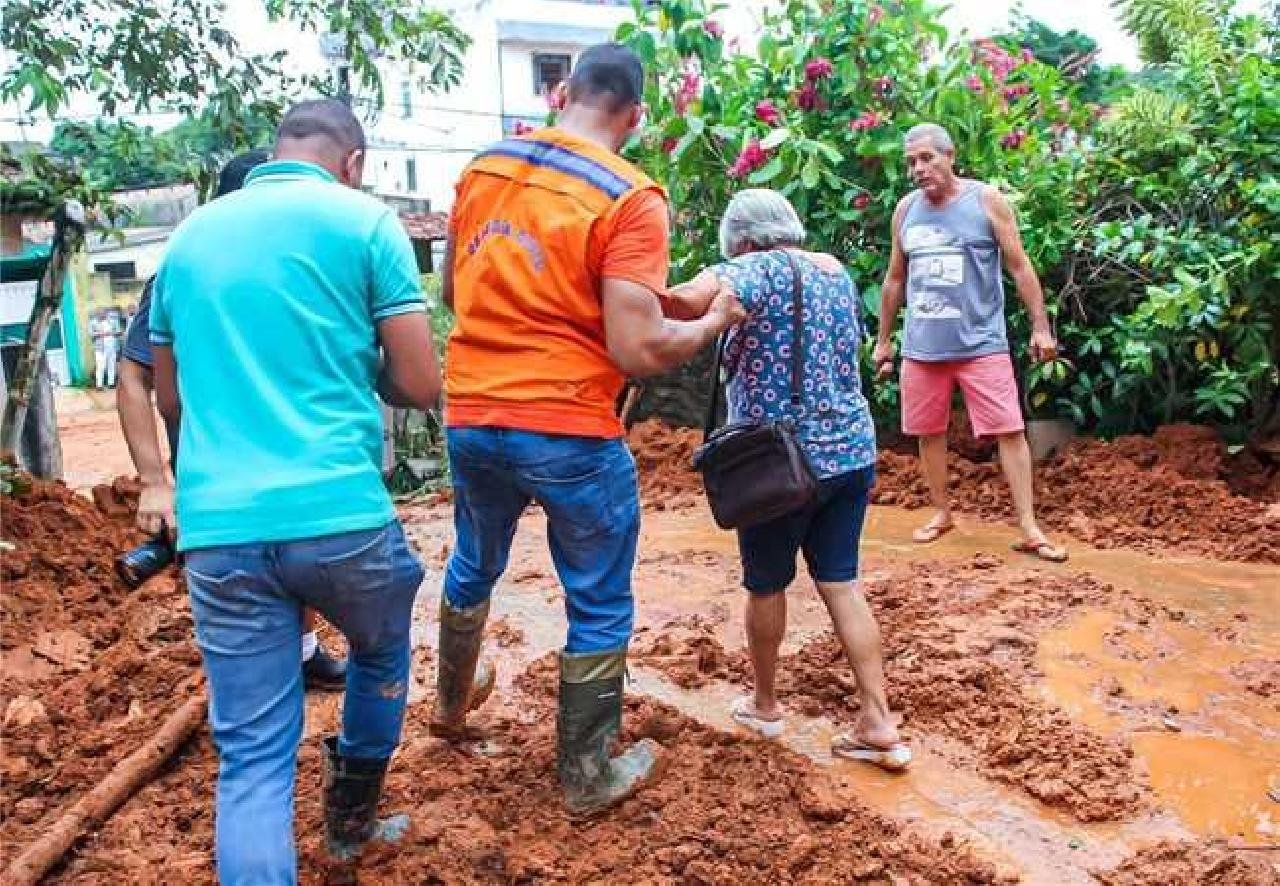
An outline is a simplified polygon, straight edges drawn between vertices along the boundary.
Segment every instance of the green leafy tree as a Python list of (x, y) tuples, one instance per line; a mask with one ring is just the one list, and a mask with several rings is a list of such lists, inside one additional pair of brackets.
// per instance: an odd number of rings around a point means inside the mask
[(460, 83), (464, 71), (463, 57), (471, 39), (457, 26), (448, 13), (406, 0), (265, 0), (268, 12), (274, 20), (289, 19), (322, 36), (327, 48), (338, 60), (333, 73), (313, 81), (312, 85), (323, 93), (362, 101), (376, 111), (385, 105), (385, 91), (378, 65), (381, 61), (412, 68), (419, 73), (420, 82), (425, 88), (444, 91)]
[(1105, 102), (1129, 79), (1123, 67), (1116, 65), (1104, 67), (1097, 62), (1098, 44), (1093, 38), (1075, 29), (1059, 33), (1042, 22), (1028, 16), (1019, 9), (1011, 16), (1010, 31), (997, 36), (997, 41), (1011, 51), (1030, 50), (1038, 61), (1059, 69), (1067, 78), (1078, 82), (1081, 101), (1097, 103)]

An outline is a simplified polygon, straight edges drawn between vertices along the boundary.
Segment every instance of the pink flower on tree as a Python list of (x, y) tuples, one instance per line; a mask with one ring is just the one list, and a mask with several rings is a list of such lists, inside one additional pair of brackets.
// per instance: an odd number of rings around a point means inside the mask
[(723, 26), (718, 22), (711, 19), (704, 20), (702, 27), (705, 33), (717, 40), (722, 39), (724, 34)]
[(1006, 149), (1013, 150), (1020, 148), (1027, 138), (1027, 133), (1023, 129), (1019, 129), (1004, 136), (1001, 140), (1001, 146)]
[(801, 110), (808, 111), (822, 110), (826, 109), (826, 104), (813, 82), (805, 84), (795, 95), (795, 103)]
[(1014, 101), (1030, 93), (1030, 86), (1025, 84), (1015, 84), (1004, 88), (1003, 93), (1004, 98), (1008, 101)]
[(1022, 54), (1022, 60), (1024, 64), (1030, 64), (1036, 61), (1036, 58), (1031, 49), (1027, 47), (1023, 47)]
[(892, 90), (894, 83), (893, 79), (888, 76), (883, 76), (877, 79), (875, 86), (878, 93), (883, 96), (888, 94)]
[(743, 178), (763, 166), (767, 159), (768, 155), (767, 151), (762, 148), (758, 140), (753, 139), (745, 147), (728, 170), (728, 175), (733, 178)]
[(666, 137), (662, 142), (661, 148), (663, 152), (669, 155), (674, 151), (678, 143), (677, 139), (673, 137)]
[(805, 67), (805, 72), (806, 80), (810, 82), (815, 82), (830, 77), (834, 71), (834, 67), (831, 61), (823, 56), (807, 63)]
[(781, 116), (780, 112), (774, 103), (770, 100), (762, 100), (756, 104), (754, 111), (756, 119), (772, 127), (780, 126), (781, 120)]
[(982, 93), (985, 88), (984, 82), (980, 76), (976, 75), (971, 75), (966, 78), (966, 85), (973, 93)]
[(856, 133), (871, 130), (887, 122), (888, 119), (875, 110), (870, 110), (863, 113), (849, 123), (849, 127), (851, 131)]
[(852, 201), (854, 208), (860, 211), (865, 209), (871, 204), (871, 198), (869, 194), (865, 193), (860, 193)]
[(690, 106), (698, 97), (701, 91), (701, 78), (696, 68), (690, 63), (686, 63), (674, 101), (676, 113), (683, 116)]
[(867, 19), (869, 27), (873, 27), (884, 18), (885, 12), (881, 6), (877, 5), (873, 5), (869, 11)]

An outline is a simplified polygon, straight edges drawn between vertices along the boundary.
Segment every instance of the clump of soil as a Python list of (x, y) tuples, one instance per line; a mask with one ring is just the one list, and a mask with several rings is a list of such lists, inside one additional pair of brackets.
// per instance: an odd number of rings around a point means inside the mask
[(628, 444), (636, 460), (642, 498), (646, 506), (656, 510), (662, 510), (690, 506), (699, 501), (703, 491), (700, 475), (693, 471), (692, 464), (694, 453), (702, 441), (702, 431), (690, 428), (674, 428), (655, 418), (635, 424), (629, 431)]
[(94, 503), (57, 484), (33, 480), (22, 484), (27, 491), (4, 502), (6, 538), (16, 547), (3, 555), (0, 605), (4, 667), (0, 679), (0, 711), (4, 714), (0, 772), (0, 852), (6, 860), (45, 828), (52, 817), (100, 780), (115, 764), (137, 748), (190, 693), (199, 663), (185, 596), (172, 572), (157, 577), (135, 592), (125, 588), (113, 573), (113, 557), (143, 540), (131, 525), (137, 486), (123, 480), (94, 490)]
[[(1060, 619), (1073, 608), (1102, 602), (1112, 596), (1110, 587), (1083, 576), (995, 571), (980, 557), (966, 566), (914, 564), (866, 581), (866, 591), (882, 631), (891, 707), (902, 714), (906, 729), (945, 736), (966, 749), (959, 763), (1021, 788), (1047, 805), (1063, 808), (1082, 822), (1128, 818), (1143, 807), (1146, 796), (1128, 743), (1091, 733), (1034, 694), (1036, 638), (1029, 632)], [(856, 680), (837, 639), (827, 632), (781, 660), (777, 685), (785, 705), (807, 716), (825, 716), (846, 727), (856, 724), (859, 711)], [(637, 663), (654, 667), (683, 688), (696, 688), (722, 678), (749, 685), (752, 671), (745, 651), (726, 653), (709, 625), (702, 630), (667, 632), (645, 642), (638, 650)]]
[[(666, 767), (661, 779), (607, 815), (576, 825), (565, 816), (555, 773), (555, 659), (544, 656), (519, 679), (506, 707), (474, 715), (480, 739), (455, 747), (427, 736), (428, 704), (413, 706), (388, 780), (383, 810), (409, 812), (414, 826), (399, 847), (371, 846), (358, 866), (362, 885), (420, 882), (471, 884), (526, 882), (719, 883), (943, 882), (977, 884), (1014, 882), (953, 837), (928, 837), (862, 806), (854, 786), (837, 782), (811, 761), (779, 746), (713, 730), (649, 699), (628, 698), (623, 740), (651, 737), (665, 745)], [(202, 737), (171, 770), (121, 811), (65, 866), (56, 882), (123, 882), (163, 869), (190, 883), (212, 883), (210, 806), (216, 765), (206, 737)], [(336, 882), (345, 872), (329, 860), (323, 846), (320, 794), (321, 760), (318, 738), (307, 738), (300, 754), (298, 828), (302, 883)]]
[[(1043, 525), (1102, 548), (1127, 547), (1143, 550), (1177, 549), (1219, 559), (1280, 563), (1280, 523), (1266, 503), (1236, 495), (1215, 475), (1222, 463), (1220, 445), (1189, 426), (1175, 426), (1155, 438), (1126, 437), (1111, 443), (1082, 439), (1036, 468), (1037, 514)], [(991, 520), (1010, 521), (1014, 515), (1007, 485), (996, 463), (977, 464), (953, 455), (950, 464), (950, 491), (955, 507)], [(873, 502), (919, 509), (929, 505), (928, 491), (916, 457), (881, 452)]]
[(1092, 872), (1104, 886), (1238, 886), (1272, 886), (1280, 881), (1280, 870), (1262, 853), (1240, 852), (1208, 845), (1164, 842), (1138, 852), (1113, 870)]

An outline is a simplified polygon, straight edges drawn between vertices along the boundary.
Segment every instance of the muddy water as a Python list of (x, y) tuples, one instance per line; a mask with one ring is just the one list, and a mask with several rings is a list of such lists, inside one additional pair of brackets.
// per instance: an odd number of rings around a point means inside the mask
[[(1109, 868), (1138, 847), (1161, 837), (1224, 837), (1249, 844), (1274, 842), (1278, 806), (1266, 796), (1269, 785), (1280, 786), (1280, 714), (1274, 698), (1248, 692), (1228, 671), (1244, 662), (1280, 659), (1280, 571), (1273, 567), (1170, 557), (1158, 559), (1122, 550), (1100, 551), (1075, 547), (1069, 565), (1042, 564), (1045, 570), (1085, 571), (1117, 587), (1117, 601), (1133, 590), (1177, 615), (1138, 620), (1123, 606), (1085, 610), (1040, 638), (1037, 664), (1045, 677), (1035, 689), (1092, 730), (1128, 734), (1154, 791), (1156, 811), (1135, 821), (1085, 826), (969, 769), (958, 766), (946, 740), (929, 735), (915, 737), (916, 764), (907, 776), (893, 777), (866, 766), (832, 759), (828, 751), (833, 726), (825, 720), (791, 716), (784, 742), (829, 767), (833, 780), (855, 786), (866, 803), (932, 831), (949, 831), (968, 840), (998, 864), (1032, 883), (1092, 883), (1088, 871)], [(649, 516), (645, 522), (635, 583), (640, 631), (695, 614), (709, 617), (726, 648), (740, 649), (743, 639), (734, 536), (716, 530), (702, 510), (693, 509)], [(532, 516), (520, 532), (505, 586), (495, 595), (494, 614), (525, 633), (525, 644), (497, 651), (506, 680), (530, 660), (563, 643), (563, 603), (545, 552), (542, 519)], [(873, 507), (862, 546), (866, 573), (875, 575), (878, 562), (930, 558), (969, 560), (977, 554), (993, 555), (1015, 567), (1035, 562), (1009, 551), (1015, 530), (962, 519), (958, 530), (927, 549), (908, 540), (922, 513)], [(637, 661), (634, 686), (713, 726), (734, 728), (726, 709), (736, 690), (720, 683), (697, 690), (682, 690)], [(829, 625), (814, 594), (792, 594), (785, 653)], [(423, 550), (443, 552), (449, 536), (442, 520), (418, 522), (415, 531)], [(434, 634), (435, 594), (423, 593), (420, 629)], [(424, 587), (438, 589), (438, 572)]]

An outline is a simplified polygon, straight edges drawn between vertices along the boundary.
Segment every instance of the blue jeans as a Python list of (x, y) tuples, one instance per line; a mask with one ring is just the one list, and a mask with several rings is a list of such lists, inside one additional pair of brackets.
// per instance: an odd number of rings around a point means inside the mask
[(346, 636), (350, 649), (339, 751), (347, 757), (389, 759), (399, 741), (406, 703), (410, 661), (410, 611), (424, 574), (397, 521), (380, 528), (282, 543), (249, 544), (191, 550), (185, 558), (196, 636), (208, 678), (210, 723), (220, 759), (216, 811), (216, 857), (219, 880), (224, 884), (292, 884), (297, 882), (293, 821), (296, 756), (303, 729), (304, 703), (300, 644), (302, 607), (313, 607)]
[(447, 568), (444, 590), (449, 603), (458, 609), (487, 601), (506, 566), (518, 519), (532, 501), (547, 513), (550, 552), (565, 593), (569, 626), (565, 652), (578, 653), (625, 650), (631, 635), (634, 611), (631, 582), (638, 537), (640, 512), (634, 459), (622, 440), (558, 436), (495, 428), (449, 428), (446, 436), (455, 495), (456, 545)]

